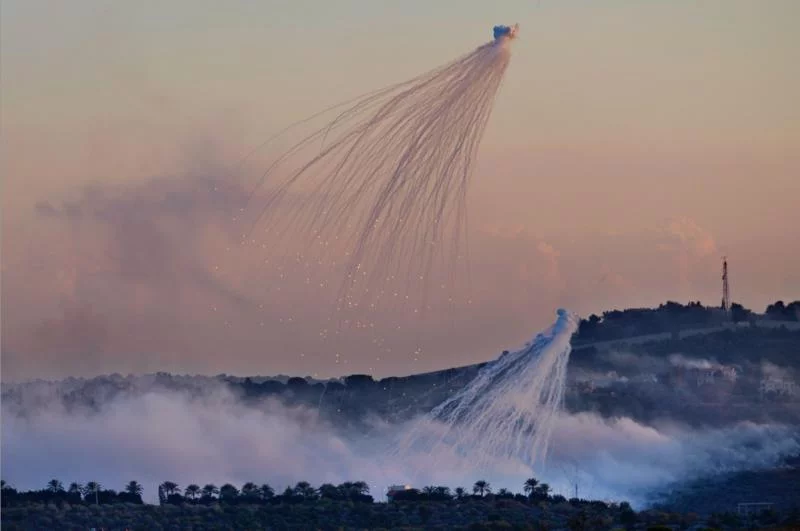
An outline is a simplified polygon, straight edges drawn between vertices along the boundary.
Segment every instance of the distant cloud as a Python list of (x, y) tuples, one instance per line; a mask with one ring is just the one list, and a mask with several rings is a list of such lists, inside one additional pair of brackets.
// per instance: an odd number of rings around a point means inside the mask
[(623, 275), (617, 272), (610, 272), (612, 271), (602, 274), (598, 281), (599, 284), (603, 284), (615, 289), (622, 290), (632, 289), (633, 285), (631, 281)]
[(717, 247), (714, 238), (709, 231), (699, 226), (695, 220), (685, 217), (681, 217), (672, 219), (668, 221), (664, 230), (667, 234), (676, 238), (685, 246), (698, 256), (702, 257), (711, 255), (717, 252)]
[(678, 296), (686, 300), (697, 298), (696, 294), (695, 279), (698, 273), (711, 271), (711, 265), (708, 259), (713, 259), (717, 253), (717, 246), (714, 238), (710, 231), (699, 225), (694, 219), (686, 217), (676, 217), (668, 220), (659, 231), (660, 236), (656, 244), (656, 249), (667, 254), (671, 255), (674, 269), (677, 273), (679, 286)]
[(539, 254), (544, 257), (548, 265), (547, 275), (549, 280), (554, 283), (559, 289), (563, 288), (564, 280), (562, 276), (559, 260), (561, 253), (551, 244), (541, 239), (537, 244), (536, 248)]

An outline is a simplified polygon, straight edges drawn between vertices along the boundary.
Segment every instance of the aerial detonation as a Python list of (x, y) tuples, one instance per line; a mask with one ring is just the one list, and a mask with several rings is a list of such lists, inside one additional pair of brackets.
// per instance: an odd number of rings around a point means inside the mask
[(557, 321), (547, 330), (539, 334), (521, 349), (514, 352), (508, 352), (485, 365), (473, 380), (422, 418), (413, 421), (398, 443), (396, 450), (399, 457), (426, 454), (435, 459), (444, 459), (458, 463), (458, 467), (484, 473), (506, 463), (512, 466), (519, 465), (532, 469), (544, 464), (554, 423), (563, 403), (567, 366), (571, 349), (570, 340), (578, 325), (578, 316), (560, 308)]
[[(295, 125), (339, 111), (326, 125), (309, 134), (270, 163), (253, 188), (241, 218), (250, 229), (243, 242), (255, 241), (255, 235), (282, 238), (289, 234), (308, 237), (304, 250), (318, 252), (332, 264), (344, 267), (343, 283), (336, 304), (341, 309), (357, 306), (359, 294), (380, 297), (384, 294), (375, 286), (388, 281), (403, 282), (403, 286), (428, 286), (430, 271), (437, 259), (441, 259), (451, 279), (455, 274), (455, 265), (462, 252), (466, 224), (465, 199), (477, 151), (493, 106), (493, 102), (510, 60), (509, 42), (515, 38), (519, 27), (495, 26), (493, 40), (458, 59), (412, 79), (327, 109)], [(303, 156), (304, 150), (316, 150)]]

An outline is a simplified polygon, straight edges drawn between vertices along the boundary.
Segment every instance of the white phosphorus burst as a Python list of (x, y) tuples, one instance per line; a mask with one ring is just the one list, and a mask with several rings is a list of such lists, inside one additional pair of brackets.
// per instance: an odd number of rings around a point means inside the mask
[[(336, 113), (324, 126), (311, 133), (274, 160), (257, 180), (242, 218), (253, 227), (243, 238), (249, 238), (257, 226), (267, 226), (272, 234), (291, 234), (292, 242), (307, 235), (308, 247), (330, 255), (331, 263), (344, 257), (343, 285), (339, 293), (339, 306), (345, 308), (355, 302), (353, 290), (366, 295), (370, 287), (389, 278), (425, 289), (435, 257), (441, 258), (452, 275), (466, 231), (465, 199), (479, 145), (510, 58), (510, 41), (517, 36), (517, 27), (496, 26), (493, 40), (456, 60), (414, 78), (333, 107), (295, 125), (302, 124), (329, 113)], [(337, 242), (333, 250), (319, 242)]]
[(577, 329), (579, 318), (567, 310), (559, 309), (557, 320), (550, 328), (539, 334), (522, 349), (504, 354), (484, 366), (472, 381), (425, 416), (409, 423), (393, 453), (410, 461), (418, 459), (421, 454), (429, 456), (428, 466), (435, 462), (449, 462), (476, 472), (495, 469), (498, 462), (517, 463), (533, 469), (544, 465), (554, 422), (563, 404), (567, 366), (571, 350), (570, 339)]

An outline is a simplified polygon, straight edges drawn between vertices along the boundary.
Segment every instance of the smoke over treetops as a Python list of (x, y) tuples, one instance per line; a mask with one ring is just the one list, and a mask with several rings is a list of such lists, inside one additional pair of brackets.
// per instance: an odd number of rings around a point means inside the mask
[[(586, 361), (575, 351), (567, 383), (566, 409), (554, 419), (548, 462), (535, 470), (513, 460), (498, 460), (478, 472), (453, 454), (407, 453), (399, 460), (389, 451), (420, 417), (475, 377), (478, 366), (401, 378), (374, 379), (356, 375), (337, 381), (316, 381), (299, 378), (283, 379), (157, 375), (95, 378), (3, 385), (3, 478), (21, 488), (37, 488), (53, 477), (79, 481), (97, 480), (113, 489), (134, 478), (144, 483), (151, 497), (157, 484), (168, 479), (180, 483), (267, 482), (278, 488), (304, 480), (316, 483), (366, 479), (377, 496), (390, 484), (469, 486), (477, 479), (488, 479), (494, 487), (517, 489), (532, 474), (569, 497), (578, 484), (581, 496), (631, 500), (641, 506), (661, 487), (726, 472), (776, 466), (782, 458), (800, 452), (796, 400), (778, 393), (760, 394), (758, 383), (762, 378), (788, 377), (794, 369), (776, 364), (782, 358), (764, 350), (769, 359), (747, 365), (735, 383), (670, 379), (678, 362), (701, 369), (708, 364), (696, 362), (695, 338), (683, 340), (682, 358), (660, 355), (658, 343), (638, 347), (651, 353), (598, 356), (597, 374), (603, 374), (602, 363), (610, 363), (613, 370), (651, 370), (657, 379), (620, 378), (594, 390), (584, 387)], [(709, 403), (714, 388), (740, 404), (734, 408)], [(796, 332), (773, 332), (775, 340), (795, 341)], [(726, 335), (721, 332), (703, 337), (704, 346)], [(742, 331), (738, 343), (747, 345), (749, 335), (767, 332)], [(735, 408), (736, 416), (720, 412)]]

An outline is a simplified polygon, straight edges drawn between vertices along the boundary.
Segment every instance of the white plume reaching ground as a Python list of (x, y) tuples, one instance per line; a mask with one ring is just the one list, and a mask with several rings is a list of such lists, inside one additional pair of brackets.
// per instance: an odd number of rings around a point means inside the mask
[(518, 351), (506, 353), (483, 367), (477, 376), (456, 394), (432, 410), (427, 416), (412, 423), (398, 445), (397, 456), (427, 454), (436, 460), (444, 451), (463, 458), (463, 466), (477, 474), (485, 474), (500, 460), (515, 461), (533, 470), (544, 464), (554, 421), (562, 406), (565, 387), (567, 365), (571, 349), (570, 339), (578, 327), (578, 316), (562, 309), (555, 324)]

